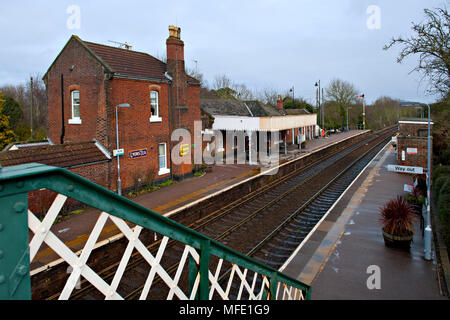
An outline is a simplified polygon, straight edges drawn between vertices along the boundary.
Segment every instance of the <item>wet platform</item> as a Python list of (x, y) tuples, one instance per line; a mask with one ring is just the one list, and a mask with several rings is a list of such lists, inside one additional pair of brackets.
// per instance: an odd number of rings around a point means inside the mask
[[(261, 172), (258, 166), (243, 164), (216, 164), (211, 171), (200, 177), (190, 177), (156, 191), (140, 195), (132, 200), (147, 208), (166, 216), (170, 216), (182, 209), (215, 194), (253, 177)], [(80, 213), (73, 215), (69, 219), (61, 221), (52, 226), (52, 231), (75, 252), (82, 249), (101, 212), (94, 208), (87, 208)], [(307, 141), (306, 147), (301, 150), (295, 145), (288, 146), (287, 154), (284, 154), (284, 149), (280, 150), (280, 161), (289, 161), (348, 138), (364, 133), (364, 130), (355, 130), (331, 135), (327, 137)], [(35, 258), (32, 267), (40, 268), (58, 258), (53, 252), (44, 245)], [(112, 222), (108, 221), (99, 238), (99, 246), (115, 239), (120, 236), (120, 232)]]
[(379, 209), (389, 200), (399, 195), (405, 195), (404, 184), (412, 184), (412, 176), (388, 171), (386, 165), (396, 163), (395, 149), (389, 144), (372, 161), (330, 210), (322, 221), (299, 247), (282, 268), (283, 272), (312, 286), (312, 299), (356, 299), (360, 300), (385, 299), (414, 299), (427, 300), (447, 299), (441, 295), (434, 257), (432, 261), (424, 260), (424, 244), (419, 217), (415, 221), (415, 234), (410, 251), (386, 247), (382, 236)]

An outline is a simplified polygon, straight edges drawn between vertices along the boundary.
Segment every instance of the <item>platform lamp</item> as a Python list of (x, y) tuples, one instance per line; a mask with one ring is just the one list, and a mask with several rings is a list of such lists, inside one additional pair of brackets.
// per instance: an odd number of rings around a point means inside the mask
[(323, 130), (324, 128), (325, 130), (324, 121), (324, 116), (322, 104), (323, 96), (321, 98), (320, 80), (317, 81), (314, 86), (317, 88), (318, 86), (318, 91), (317, 89), (318, 95), (318, 107), (320, 116), (319, 120)]
[(401, 101), (397, 103), (399, 107), (418, 107), (426, 105), (428, 108), (428, 138), (427, 147), (428, 151), (427, 156), (427, 202), (426, 206), (427, 208), (426, 225), (424, 233), (424, 260), (431, 260), (431, 237), (432, 233), (430, 217), (430, 199), (431, 177), (431, 127), (430, 108), (429, 104), (417, 102)]
[(363, 120), (363, 130), (365, 130), (365, 96), (366, 95), (362, 94), (357, 96), (358, 98), (362, 98), (363, 106), (363, 114), (362, 112)]
[[(115, 109), (116, 119), (116, 134), (117, 148), (118, 151), (119, 147), (119, 139), (118, 120), (118, 109), (119, 107), (123, 108), (127, 108), (131, 106), (129, 105), (131, 104), (125, 103), (117, 105), (116, 105)], [(117, 153), (117, 164), (118, 178), (117, 183), (118, 181), (118, 195), (122, 195), (121, 185), (120, 172), (120, 154)]]

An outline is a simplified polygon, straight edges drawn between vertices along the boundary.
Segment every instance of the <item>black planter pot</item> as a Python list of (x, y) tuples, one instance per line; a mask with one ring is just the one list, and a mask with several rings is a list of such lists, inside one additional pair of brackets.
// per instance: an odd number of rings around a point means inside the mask
[(398, 236), (389, 234), (382, 230), (384, 240), (385, 244), (387, 247), (398, 248), (409, 250), (413, 238), (413, 234), (412, 234), (408, 236)]

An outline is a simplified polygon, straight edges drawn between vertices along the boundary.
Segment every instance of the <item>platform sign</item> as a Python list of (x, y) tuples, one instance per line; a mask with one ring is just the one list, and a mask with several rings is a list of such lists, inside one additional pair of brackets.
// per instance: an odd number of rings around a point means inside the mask
[(114, 149), (113, 152), (113, 156), (119, 156), (124, 155), (124, 149)]
[(389, 172), (390, 171), (404, 173), (419, 174), (423, 174), (423, 168), (421, 167), (404, 166), (398, 165), (388, 165), (387, 167)]
[(183, 156), (189, 153), (189, 146), (190, 148), (189, 144), (182, 144), (180, 147), (180, 156)]
[(416, 154), (418, 153), (417, 148), (407, 148), (407, 154)]
[(148, 156), (147, 155), (147, 150), (146, 148), (144, 149), (136, 150), (129, 152), (129, 155), (131, 159), (142, 157)]

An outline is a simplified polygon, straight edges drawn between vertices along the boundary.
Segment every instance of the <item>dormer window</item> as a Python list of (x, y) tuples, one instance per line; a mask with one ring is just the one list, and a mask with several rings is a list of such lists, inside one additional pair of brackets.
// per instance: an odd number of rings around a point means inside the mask
[(81, 124), (80, 111), (80, 91), (78, 90), (74, 90), (72, 91), (71, 92), (71, 104), (72, 118), (68, 120), (70, 121), (67, 123), (72, 124)]
[(150, 105), (151, 113), (150, 122), (160, 122), (163, 120), (162, 119), (159, 115), (159, 92), (157, 91), (151, 91), (150, 94)]

